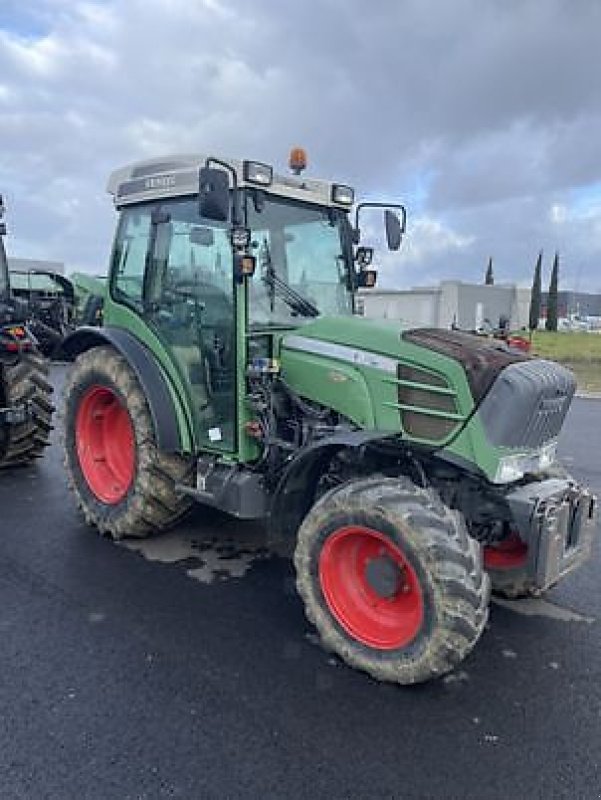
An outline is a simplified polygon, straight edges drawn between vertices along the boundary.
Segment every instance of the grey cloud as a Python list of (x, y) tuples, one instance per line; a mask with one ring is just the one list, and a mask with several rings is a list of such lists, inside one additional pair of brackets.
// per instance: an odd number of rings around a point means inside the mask
[[(104, 188), (108, 171), (127, 160), (177, 150), (206, 150), (282, 163), (291, 144), (307, 146), (312, 173), (352, 181), (361, 193), (408, 197), (414, 229), (396, 267), (387, 257), (382, 279), (412, 283), (457, 274), (478, 278), (490, 253), (508, 279), (525, 278), (540, 247), (558, 247), (566, 252), (566, 272), (593, 277), (599, 258), (598, 220), (569, 217), (561, 227), (549, 219), (552, 204), (569, 204), (570, 188), (601, 181), (601, 105), (597, 82), (601, 60), (601, 4), (593, 0), (510, 0), (406, 1), (316, 0), (294, 5), (276, 0), (190, 2), (159, 0), (97, 3), (45, 0), (27, 6), (6, 0), (6, 23), (0, 14), (0, 186), (13, 200), (15, 247), (95, 268), (107, 258), (113, 215)], [(412, 208), (414, 182), (426, 185), (424, 195)], [(30, 37), (11, 30), (15, 21), (32, 29)]]

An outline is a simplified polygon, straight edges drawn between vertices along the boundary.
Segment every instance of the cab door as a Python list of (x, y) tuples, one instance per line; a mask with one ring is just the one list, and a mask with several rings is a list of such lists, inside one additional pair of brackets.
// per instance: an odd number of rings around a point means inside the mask
[[(137, 250), (145, 250), (142, 280), (122, 273), (122, 279), (140, 287), (140, 309), (145, 320), (171, 356), (188, 394), (187, 401), (194, 422), (196, 438), (200, 446), (219, 451), (232, 452), (236, 451), (236, 371), (235, 302), (232, 253), (226, 226), (199, 218), (197, 202), (183, 198), (147, 204), (132, 211), (138, 222)], [(138, 240), (140, 236), (145, 240), (142, 249)], [(121, 220), (125, 238), (128, 231)], [(132, 265), (133, 271), (140, 274), (140, 264), (137, 269)]]

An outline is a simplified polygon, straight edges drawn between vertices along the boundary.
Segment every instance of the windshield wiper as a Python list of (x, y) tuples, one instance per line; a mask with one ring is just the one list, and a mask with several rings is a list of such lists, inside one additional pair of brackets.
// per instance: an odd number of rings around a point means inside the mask
[(286, 282), (278, 276), (273, 265), (269, 248), (266, 240), (262, 242), (261, 265), (264, 269), (264, 273), (261, 279), (270, 289), (272, 293), (272, 306), (273, 304), (273, 296), (278, 295), (289, 307), (293, 311), (305, 317), (314, 317), (319, 316), (320, 312), (318, 308), (310, 301), (294, 289)]

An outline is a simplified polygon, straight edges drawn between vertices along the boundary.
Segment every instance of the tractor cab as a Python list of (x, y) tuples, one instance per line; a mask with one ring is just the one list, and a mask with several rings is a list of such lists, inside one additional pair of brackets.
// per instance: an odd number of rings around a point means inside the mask
[[(369, 248), (355, 246), (359, 243), (358, 213), (353, 226), (348, 216), (355, 197), (349, 186), (300, 177), (306, 158), (298, 148), (291, 163), (295, 175), (276, 175), (268, 164), (193, 156), (177, 156), (141, 162), (114, 172), (108, 186), (120, 215), (110, 270), (109, 290), (104, 309), (104, 324), (139, 330), (141, 339), (156, 353), (161, 365), (187, 400), (185, 407), (195, 446), (238, 455), (253, 446), (244, 433), (248, 418), (244, 404), (246, 369), (257, 363), (273, 362), (281, 336), (319, 316), (351, 316), (354, 311), (354, 293), (357, 286), (376, 283)], [(386, 217), (390, 246), (398, 248), (406, 214), (401, 206), (401, 220), (388, 209)]]

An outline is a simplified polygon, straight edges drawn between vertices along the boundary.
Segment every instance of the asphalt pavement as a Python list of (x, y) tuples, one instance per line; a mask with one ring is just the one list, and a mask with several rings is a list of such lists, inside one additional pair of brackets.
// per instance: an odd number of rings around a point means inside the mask
[[(409, 688), (381, 685), (348, 668), (319, 647), (295, 591), (290, 561), (267, 545), (262, 530), (199, 508), (175, 533), (140, 544), (116, 544), (100, 537), (84, 525), (66, 488), (60, 448), (55, 442), (41, 463), (0, 477), (0, 800), (150, 798), (436, 798), (546, 798), (601, 798), (601, 554), (597, 543), (592, 561), (538, 602), (493, 604), (490, 623), (475, 651), (455, 673), (435, 683)], [(564, 431), (560, 452), (575, 475), (601, 493), (601, 400), (575, 399)]]

